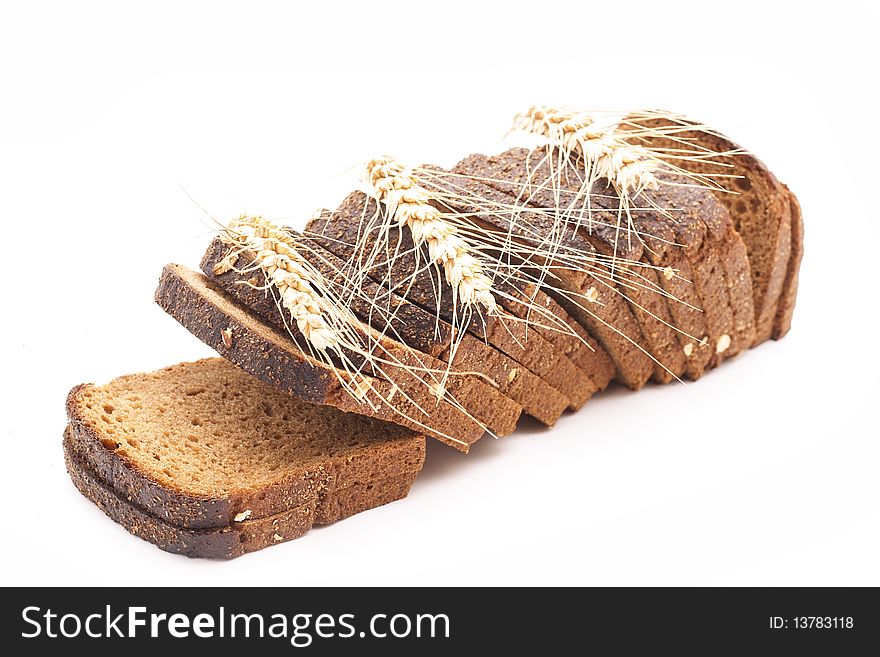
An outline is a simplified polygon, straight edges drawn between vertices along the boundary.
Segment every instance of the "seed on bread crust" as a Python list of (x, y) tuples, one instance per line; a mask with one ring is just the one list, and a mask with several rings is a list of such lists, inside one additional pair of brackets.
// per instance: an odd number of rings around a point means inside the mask
[(233, 344), (233, 333), (231, 327), (227, 327), (221, 331), (221, 335), (224, 346), (228, 349), (231, 349)]

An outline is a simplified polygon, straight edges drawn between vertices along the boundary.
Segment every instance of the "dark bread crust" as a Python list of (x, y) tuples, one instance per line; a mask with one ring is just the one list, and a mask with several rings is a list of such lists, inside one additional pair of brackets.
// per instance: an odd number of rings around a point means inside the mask
[[(430, 429), (417, 420), (425, 414), (398, 396), (394, 402), (395, 410), (390, 409), (384, 400), (392, 395), (393, 385), (385, 381), (373, 378), (366, 396), (374, 405), (356, 400), (343, 388), (329, 366), (304, 354), (287, 335), (274, 330), (223, 294), (204, 276), (177, 265), (167, 265), (163, 270), (155, 296), (157, 304), (206, 344), (251, 375), (277, 389), (309, 402), (334, 406), (344, 411), (352, 412), (399, 424), (431, 436), (464, 452), (484, 435), (484, 429), (477, 421), (443, 401), (430, 407)], [(231, 338), (224, 336), (224, 331), (231, 331)]]
[(68, 473), (76, 488), (108, 516), (131, 533), (166, 551), (191, 557), (222, 559), (229, 559), (303, 536), (314, 524), (327, 524), (406, 497), (418, 471), (376, 481), (369, 484), (354, 484), (338, 492), (312, 497), (299, 505), (277, 514), (256, 519), (247, 519), (224, 527), (197, 529), (178, 526), (154, 515), (120, 495), (115, 489), (100, 478), (78, 454), (65, 433), (64, 456)]
[[(454, 363), (457, 370), (481, 372), (498, 384), (497, 389), (474, 377), (465, 377), (476, 390), (458, 392), (453, 389), (456, 398), (500, 436), (513, 432), (520, 409), (551, 427), (569, 404), (568, 399), (544, 381), (474, 336), (465, 333), (457, 350)], [(411, 347), (440, 360), (432, 365), (441, 369), (449, 361), (452, 332), (451, 326), (422, 309), (394, 294), (393, 301), (392, 334)], [(200, 266), (203, 272), (227, 292), (270, 323), (283, 327), (284, 321), (270, 293), (256, 288), (263, 282), (231, 270), (219, 275), (213, 274), (215, 265), (226, 257), (231, 249), (217, 237), (205, 253)], [(311, 249), (310, 262), (332, 282), (334, 276), (345, 275), (347, 263), (308, 238), (300, 237)], [(380, 325), (384, 321), (364, 299), (355, 296), (349, 300), (352, 311), (364, 322), (373, 321)], [(381, 292), (377, 283), (367, 279), (361, 289), (368, 296), (375, 298)], [(249, 256), (243, 252), (239, 268), (245, 267)]]
[(224, 527), (232, 524), (235, 515), (248, 510), (250, 519), (259, 519), (287, 511), (306, 503), (324, 491), (334, 492), (355, 484), (417, 472), (421, 469), (425, 456), (424, 436), (403, 433), (379, 444), (348, 449), (341, 455), (329, 455), (321, 462), (306, 466), (297, 474), (256, 489), (244, 488), (236, 493), (221, 497), (196, 496), (157, 482), (132, 459), (128, 457), (123, 445), (101, 434), (100, 430), (89, 423), (83, 403), (83, 393), (94, 386), (83, 384), (73, 388), (68, 397), (66, 406), (69, 424), (65, 436), (65, 446), (98, 477), (128, 501), (171, 524), (185, 528), (198, 529)]
[[(567, 397), (571, 408), (579, 408), (596, 389), (589, 377), (536, 331), (531, 331), (522, 323), (502, 317), (474, 317), (466, 327), (469, 332), (496, 348), (540, 377)], [(400, 255), (394, 260), (393, 267), (383, 264), (378, 265), (368, 274), (375, 281), (391, 280), (390, 286), (408, 301), (423, 308), (430, 314), (436, 314), (449, 323), (453, 316), (461, 315), (452, 305), (452, 293), (444, 279), (433, 279), (430, 272), (422, 271), (411, 286), (404, 280), (418, 270), (412, 241), (409, 232), (391, 228), (388, 237), (389, 244), (401, 244)], [(359, 221), (366, 211), (367, 216), (376, 212), (375, 201), (360, 192), (354, 192), (347, 197), (336, 211), (315, 217), (307, 225), (306, 234), (324, 248), (343, 259), (352, 257), (359, 232)], [(441, 289), (438, 308), (436, 288)], [(504, 305), (505, 301), (499, 297), (499, 304)], [(371, 241), (366, 248), (373, 248)]]
[[(265, 278), (256, 272), (244, 273), (231, 269), (219, 275), (214, 273), (214, 267), (230, 253), (230, 247), (215, 237), (205, 254), (200, 266), (205, 275), (226, 294), (281, 332), (289, 335), (299, 345), (305, 345), (305, 340), (294, 323), (283, 315), (270, 291), (265, 288)], [(523, 407), (486, 381), (473, 375), (453, 375), (447, 380), (446, 389), (471, 415), (482, 422), (498, 437), (512, 434)], [(443, 371), (447, 364), (431, 354), (409, 349), (389, 335), (381, 338), (367, 325), (353, 328), (363, 334), (370, 333), (381, 342), (388, 354), (392, 354), (405, 366)], [(412, 398), (418, 400), (424, 407), (435, 402), (426, 387), (404, 368), (390, 364), (383, 364), (384, 373), (407, 391)], [(305, 252), (304, 256), (311, 256), (312, 264), (327, 277), (328, 284), (333, 285), (333, 275), (339, 275), (340, 269), (329, 266), (329, 262), (322, 263), (312, 254)], [(254, 261), (252, 252), (243, 251), (238, 258), (237, 269), (245, 269)], [(360, 366), (364, 359), (349, 350), (347, 356)], [(373, 372), (374, 376), (383, 378), (381, 373)], [(355, 298), (352, 303), (357, 304), (359, 300)], [(369, 308), (364, 311), (369, 315)]]
[(801, 207), (795, 195), (783, 184), (785, 188), (791, 217), (791, 229), (790, 252), (787, 271), (782, 291), (778, 303), (772, 337), (776, 340), (780, 339), (786, 335), (790, 329), (796, 302), (799, 278), (799, 271), (803, 256), (803, 246), (804, 228)]

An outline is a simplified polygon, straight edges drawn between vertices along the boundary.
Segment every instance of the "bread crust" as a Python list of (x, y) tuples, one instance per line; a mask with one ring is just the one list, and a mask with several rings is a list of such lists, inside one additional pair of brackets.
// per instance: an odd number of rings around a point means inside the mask
[(230, 523), (226, 527), (196, 528), (179, 526), (150, 513), (143, 508), (119, 494), (118, 490), (106, 482), (81, 459), (65, 433), (64, 446), (65, 462), (70, 478), (78, 490), (109, 517), (131, 533), (166, 551), (190, 557), (221, 559), (229, 559), (303, 536), (314, 524), (329, 524), (363, 511), (401, 499), (407, 495), (418, 471), (384, 479), (367, 484), (354, 484), (338, 492), (316, 495), (295, 506), (277, 514)]
[(776, 340), (780, 339), (786, 335), (790, 329), (796, 302), (799, 279), (799, 271), (803, 256), (803, 246), (804, 228), (801, 207), (795, 195), (789, 189), (784, 184), (791, 218), (791, 245), (787, 271), (777, 308), (772, 337)]
[(301, 472), (257, 489), (244, 489), (223, 497), (209, 497), (190, 494), (157, 481), (126, 453), (125, 447), (107, 436), (102, 436), (99, 428), (90, 424), (84, 403), (84, 393), (95, 386), (82, 384), (72, 388), (67, 400), (68, 427), (65, 440), (66, 447), (94, 473), (128, 501), (169, 523), (186, 528), (199, 529), (223, 527), (230, 525), (237, 514), (247, 511), (250, 518), (255, 519), (277, 514), (300, 506), (323, 491), (333, 492), (360, 482), (369, 482), (379, 475), (392, 477), (420, 470), (425, 458), (424, 436), (414, 435), (391, 439), (380, 444), (347, 450), (344, 456), (328, 455), (322, 462), (302, 468)]

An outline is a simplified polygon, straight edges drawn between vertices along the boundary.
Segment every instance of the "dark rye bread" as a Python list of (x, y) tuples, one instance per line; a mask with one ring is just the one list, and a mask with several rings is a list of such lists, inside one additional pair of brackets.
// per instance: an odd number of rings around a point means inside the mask
[[(511, 295), (542, 307), (561, 324), (567, 326), (570, 332), (561, 331), (542, 317), (537, 317), (538, 324), (535, 330), (544, 338), (551, 343), (590, 378), (597, 392), (605, 389), (615, 377), (616, 371), (614, 363), (604, 349), (555, 299), (533, 284), (528, 283), (515, 290), (508, 286)], [(535, 314), (526, 303), (508, 302), (506, 309), (521, 319), (536, 318)]]
[[(618, 379), (637, 390), (651, 377), (664, 382), (681, 374), (685, 367), (677, 339), (669, 326), (673, 321), (661, 295), (643, 290), (642, 285), (657, 286), (656, 276), (650, 269), (631, 266), (618, 268), (616, 285), (607, 267), (598, 265), (590, 272), (581, 269), (563, 268), (555, 270), (563, 285), (571, 292), (582, 294), (592, 289), (597, 293), (598, 303), (577, 305), (561, 298), (567, 309), (582, 322), (606, 349), (618, 368)], [(454, 179), (473, 193), (505, 207), (513, 205), (565, 209), (566, 204), (555, 184), (548, 187), (549, 170), (544, 172), (543, 157), (531, 163), (528, 149), (513, 149), (503, 154), (492, 157), (475, 154), (459, 162), (453, 169)], [(565, 247), (592, 256), (615, 254), (635, 261), (642, 257), (641, 241), (597, 225), (592, 232), (567, 230), (564, 241)], [(542, 231), (553, 230), (552, 219), (547, 215), (523, 212), (518, 219)], [(593, 218), (609, 224), (616, 220), (601, 205), (593, 204)], [(490, 219), (503, 230), (516, 229), (516, 224), (505, 221), (503, 214)], [(519, 229), (520, 238), (528, 240), (529, 234)]]
[[(498, 391), (482, 383), (488, 389), (482, 397), (476, 397), (482, 407), (504, 406), (510, 399), (526, 412), (548, 426), (554, 424), (568, 405), (568, 399), (547, 383), (503, 354), (468, 333), (464, 333), (456, 352), (454, 364), (457, 370), (480, 372), (498, 384)], [(395, 295), (389, 300), (390, 334), (406, 345), (438, 360), (437, 368), (449, 362), (452, 328), (423, 309), (407, 302)], [(202, 258), (201, 269), (220, 287), (270, 323), (283, 327), (283, 319), (269, 291), (262, 289), (263, 283), (256, 274), (242, 274), (232, 270), (219, 275), (214, 273), (215, 266), (226, 257), (231, 248), (216, 237)], [(309, 248), (303, 250), (313, 264), (325, 277), (329, 284), (335, 286), (347, 273), (347, 264), (309, 238), (298, 236)], [(350, 309), (364, 322), (374, 321), (382, 329), (385, 321), (365, 299), (354, 297), (350, 299)], [(378, 298), (380, 291), (378, 284), (367, 279), (361, 291), (370, 298)], [(246, 269), (249, 255), (242, 252), (242, 261), (238, 263), (238, 269)], [(499, 399), (503, 393), (509, 400)]]
[(196, 558), (230, 559), (274, 545), (301, 537), (314, 525), (330, 524), (356, 514), (406, 497), (416, 475), (382, 480), (374, 484), (353, 486), (336, 493), (331, 493), (275, 515), (253, 520), (245, 520), (223, 528), (197, 529), (182, 527), (169, 523), (128, 501), (114, 489), (101, 480), (76, 454), (69, 441), (65, 440), (64, 455), (67, 471), (77, 489), (109, 517), (134, 535), (155, 545), (165, 551)]
[(74, 482), (83, 493), (129, 530), (166, 549), (195, 556), (229, 557), (301, 535), (314, 523), (323, 524), (404, 496), (424, 462), (424, 437), (403, 427), (322, 406), (301, 402), (254, 379), (225, 360), (218, 358), (180, 364), (152, 373), (121, 376), (105, 386), (81, 385), (72, 389), (67, 402), (68, 425), (64, 441), (65, 457)]
[[(307, 343), (296, 325), (280, 311), (274, 296), (265, 287), (265, 276), (253, 272), (241, 273), (235, 269), (245, 269), (253, 264), (253, 253), (249, 251), (239, 252), (236, 267), (220, 275), (214, 274), (214, 266), (232, 250), (217, 238), (211, 244), (202, 260), (201, 267), (206, 276), (221, 290), (260, 319), (267, 322), (280, 332), (286, 333), (303, 349)], [(374, 376), (392, 381), (413, 400), (428, 408), (436, 403), (434, 393), (427, 387), (439, 382), (439, 374), (425, 374), (425, 369), (440, 373), (448, 367), (444, 362), (426, 353), (416, 351), (389, 337), (384, 337), (367, 325), (354, 322), (350, 327), (364, 338), (364, 344), (380, 344), (386, 351), (379, 355), (384, 359), (396, 359), (396, 363), (382, 363), (382, 372), (371, 372)], [(498, 437), (508, 435), (515, 430), (522, 407), (489, 383), (477, 376), (453, 372), (445, 384), (446, 391), (472, 416), (486, 425)], [(365, 363), (362, 356), (350, 350), (344, 350), (348, 358), (359, 367)], [(328, 276), (335, 270), (324, 267)]]
[[(663, 173), (662, 178), (679, 186), (661, 185), (659, 190), (646, 192), (660, 207), (674, 207), (678, 211), (673, 213), (673, 228), (685, 225), (690, 217), (706, 226), (702, 260), (697, 254), (691, 258), (691, 265), (707, 319), (707, 334), (710, 339), (709, 347), (713, 354), (711, 364), (716, 366), (720, 361), (734, 357), (751, 346), (755, 336), (754, 309), (752, 299), (748, 258), (744, 243), (735, 230), (726, 208), (707, 190), (690, 186), (686, 178)], [(722, 348), (721, 340), (725, 336), (730, 337), (726, 347)], [(686, 258), (689, 252), (684, 248)]]
[[(751, 322), (738, 326), (730, 300), (730, 285), (736, 286), (738, 297), (748, 302), (748, 287), (741, 276), (728, 278), (726, 262), (730, 261), (731, 269), (747, 267), (745, 257), (730, 250), (737, 238), (725, 210), (708, 191), (681, 186), (663, 185), (658, 191), (646, 190), (633, 204), (635, 208), (645, 207), (648, 200), (663, 208), (672, 208), (667, 217), (655, 211), (632, 211), (632, 220), (641, 240), (627, 235), (622, 249), (615, 229), (617, 201), (609, 187), (597, 188), (591, 201), (601, 209), (613, 211), (611, 215), (594, 212), (601, 222), (608, 222), (612, 230), (594, 225), (591, 231), (580, 230), (569, 245), (586, 250), (582, 242), (588, 242), (596, 251), (607, 255), (613, 252), (651, 264), (665, 272), (677, 272), (675, 276), (651, 275), (647, 269), (635, 269), (637, 274), (646, 278), (644, 286), (620, 286), (639, 325), (645, 345), (662, 367), (655, 368), (655, 380), (669, 380), (667, 369), (677, 375), (683, 368), (691, 379), (698, 378), (705, 367), (740, 352), (751, 340)], [(498, 156), (474, 155), (457, 164), (453, 172), (482, 178), (494, 187), (508, 194), (508, 199), (518, 199), (536, 207), (582, 208), (584, 202), (573, 193), (582, 187), (577, 173), (552, 174), (546, 150), (512, 149)], [(677, 344), (689, 354), (685, 364), (673, 350)], [(693, 314), (694, 305), (703, 311), (705, 328)], [(719, 353), (714, 347), (729, 340), (730, 345)], [(743, 317), (751, 318), (750, 308), (746, 308)], [(644, 242), (649, 248), (639, 250), (636, 246)], [(672, 322), (681, 332), (671, 331)], [(667, 295), (673, 295), (683, 303), (678, 303)], [(658, 285), (666, 294), (658, 294)], [(693, 290), (688, 294), (689, 282)]]
[[(594, 291), (596, 302), (576, 304), (561, 295), (557, 299), (569, 313), (585, 326), (599, 342), (614, 362), (617, 370), (617, 380), (634, 390), (641, 388), (651, 377), (655, 370), (655, 365), (644, 339), (640, 326), (622, 293), (611, 280), (609, 271), (600, 265), (591, 270), (566, 268), (554, 270), (561, 285), (570, 291), (581, 295)], [(452, 170), (452, 180), (467, 193), (471, 193), (502, 208), (508, 208), (525, 200), (518, 195), (528, 181), (508, 177), (507, 164), (499, 158), (484, 160), (485, 156), (473, 155), (459, 162)], [(502, 212), (484, 219), (503, 231), (512, 231), (518, 238), (528, 241), (533, 240), (533, 235), (523, 229), (522, 220), (539, 229), (551, 229), (548, 216), (523, 212), (516, 222), (508, 221)], [(564, 246), (582, 251), (589, 256), (597, 256), (597, 250), (582, 233), (567, 230), (564, 237)], [(546, 208), (557, 207), (557, 198), (551, 194), (550, 204), (542, 206)], [(487, 173), (499, 179), (488, 184)]]
[[(530, 370), (568, 398), (570, 407), (579, 408), (596, 389), (591, 379), (536, 331), (530, 329), (523, 323), (500, 316), (490, 317), (475, 316), (467, 325), (467, 330)], [(377, 264), (367, 275), (374, 280), (384, 281), (383, 286), (397, 292), (408, 301), (449, 322), (460, 313), (453, 307), (451, 290), (445, 280), (434, 278), (432, 272), (418, 267), (411, 238), (407, 231), (391, 228), (388, 237), (389, 244), (401, 244), (400, 252), (390, 267), (387, 263)], [(327, 250), (346, 260), (352, 257), (359, 232), (360, 220), (366, 211), (367, 217), (376, 212), (375, 201), (360, 192), (354, 192), (347, 197), (336, 211), (323, 213), (311, 219), (306, 228), (306, 234)], [(372, 249), (375, 243), (367, 237), (366, 249)], [(438, 305), (438, 286), (440, 301)]]
[(804, 231), (801, 207), (795, 195), (791, 193), (787, 186), (783, 185), (786, 189), (791, 217), (791, 251), (785, 280), (778, 304), (774, 325), (772, 337), (777, 340), (784, 336), (790, 330), (798, 289), (799, 271), (803, 255), (803, 235)]
[(129, 502), (103, 481), (76, 455), (66, 434), (64, 444), (64, 458), (67, 471), (75, 487), (110, 518), (134, 535), (155, 545), (162, 550), (191, 557), (229, 559), (288, 540), (299, 538), (310, 529), (315, 512), (316, 499), (271, 517), (237, 523), (233, 526), (210, 529), (192, 529), (171, 524), (147, 512), (140, 507)]
[[(591, 379), (597, 391), (604, 390), (617, 374), (614, 363), (605, 350), (556, 300), (537, 285), (521, 281), (514, 284), (498, 280), (499, 288), (512, 298), (502, 300), (506, 311), (522, 319), (530, 320), (530, 327), (552, 344)], [(429, 191), (460, 192), (458, 185), (450, 182), (448, 171), (433, 165), (424, 165), (419, 168), (426, 172), (419, 177), (422, 183)], [(453, 209), (439, 199), (433, 202), (439, 210)], [(483, 225), (491, 231), (491, 226), (485, 226), (485, 222), (475, 217), (473, 223)], [(546, 315), (537, 314), (535, 307), (543, 308)], [(476, 186), (481, 187), (480, 183), (474, 182)]]
[(424, 459), (424, 437), (403, 427), (329, 407), (302, 402), (259, 381), (220, 357), (175, 365), (155, 372), (122, 376), (103, 386), (79, 385), (72, 389), (66, 403), (71, 450), (101, 479), (129, 501), (172, 524), (195, 529), (226, 527), (242, 512), (253, 521), (297, 507), (316, 497), (354, 485), (418, 472)]
[[(655, 291), (659, 291), (656, 272), (650, 268), (638, 268), (619, 265), (617, 273), (624, 268), (628, 273), (625, 278), (639, 285), (614, 285), (609, 283), (612, 272), (601, 267), (599, 276), (588, 276), (587, 271), (554, 270), (569, 291), (580, 293), (593, 287), (603, 299), (587, 312), (578, 307), (572, 310), (619, 356), (619, 361), (642, 366), (644, 372), (652, 372), (656, 381), (667, 382), (682, 374), (685, 368), (685, 358), (672, 327), (673, 322), (666, 301)], [(453, 211), (471, 214), (477, 222), (488, 224), (487, 229), (514, 231), (519, 239), (532, 242), (516, 223), (524, 220), (532, 225), (549, 229), (547, 217), (524, 211), (514, 224), (503, 212), (497, 217), (486, 217), (485, 207), (510, 207), (514, 202), (534, 204), (544, 208), (556, 207), (560, 200), (556, 184), (551, 186), (549, 166), (531, 166), (521, 174), (514, 170), (495, 173), (506, 177), (493, 182), (491, 186), (478, 178), (492, 170), (479, 160), (485, 156), (475, 155), (460, 162), (452, 173), (432, 166), (423, 183), (427, 188), (444, 193), (446, 200), (440, 204)], [(640, 260), (643, 251), (641, 242), (601, 225), (595, 227), (595, 234), (577, 234), (569, 227), (563, 240), (565, 245), (590, 254), (617, 255), (628, 260)], [(602, 324), (602, 315), (607, 314), (611, 303), (619, 306), (615, 323)], [(621, 368), (621, 377), (636, 378), (636, 384), (627, 384), (633, 387), (643, 385), (642, 377), (634, 377), (631, 368)], [(629, 302), (630, 317), (623, 310), (623, 302), (612, 298), (615, 293)], [(596, 205), (596, 215), (603, 215), (608, 222), (614, 219)], [(631, 326), (623, 335), (615, 331), (620, 326)], [(483, 199), (482, 207), (469, 200), (475, 198)], [(473, 174), (471, 168), (484, 168), (477, 175)], [(647, 359), (654, 356), (655, 363), (649, 367)], [(529, 152), (523, 149), (522, 155), (527, 156)], [(646, 290), (643, 286), (650, 286), (654, 290)], [(451, 200), (463, 195), (460, 200)]]
[[(474, 419), (445, 401), (435, 402), (430, 406), (430, 417), (401, 397), (389, 382), (378, 379), (369, 379), (370, 386), (362, 400), (357, 400), (343, 388), (337, 377), (338, 373), (328, 365), (304, 354), (288, 335), (274, 329), (237, 304), (219, 290), (203, 275), (174, 264), (165, 266), (155, 294), (157, 303), (199, 339), (248, 373), (275, 388), (309, 403), (330, 405), (342, 410), (393, 422), (430, 435), (464, 452), (484, 435), (484, 427)], [(393, 397), (393, 409), (385, 400)]]
[[(596, 189), (591, 202), (615, 213), (604, 219), (612, 229), (593, 226), (591, 231), (580, 231), (596, 251), (607, 255), (615, 252), (633, 260), (639, 259), (679, 273), (673, 279), (692, 281), (699, 303), (683, 299), (686, 304), (677, 304), (651, 289), (651, 284), (665, 286), (665, 275), (646, 281), (648, 287), (620, 286), (634, 316), (638, 320), (646, 346), (662, 367), (655, 368), (655, 380), (669, 380), (664, 369), (676, 374), (682, 360), (669, 350), (677, 343), (690, 354), (686, 367), (689, 378), (698, 378), (706, 365), (716, 364), (720, 357), (714, 348), (726, 335), (732, 342), (723, 354), (728, 357), (741, 351), (747, 342), (735, 333), (735, 325), (722, 258), (727, 253), (716, 248), (717, 240), (733, 230), (724, 210), (706, 191), (663, 185), (659, 191), (647, 191), (633, 203), (637, 207), (644, 207), (648, 197), (662, 208), (674, 208), (667, 217), (653, 211), (632, 211), (632, 220), (641, 240), (628, 235), (622, 249), (615, 229), (617, 201), (608, 187)], [(496, 157), (472, 156), (458, 165), (454, 171), (460, 173), (477, 171), (494, 186), (539, 207), (558, 204), (563, 208), (581, 208), (584, 202), (573, 193), (581, 188), (580, 176), (564, 171), (551, 179), (550, 161), (545, 148), (529, 153), (526, 149), (512, 149)], [(662, 305), (695, 305), (703, 310), (706, 324), (704, 333), (695, 334), (683, 327), (678, 328), (698, 340), (670, 331), (670, 317), (674, 317), (671, 306), (664, 314)], [(674, 245), (681, 245), (687, 266), (676, 257)], [(640, 250), (636, 247), (644, 241), (650, 248)]]
[[(789, 324), (796, 294), (798, 257), (793, 270), (789, 266), (793, 249), (792, 228), (792, 212), (797, 210), (789, 191), (759, 159), (750, 154), (743, 153), (734, 156), (695, 161), (677, 160), (676, 164), (696, 173), (732, 175), (738, 177), (719, 181), (732, 192), (715, 191), (716, 198), (727, 207), (737, 232), (743, 240), (749, 261), (754, 311), (755, 334), (753, 345), (759, 344), (774, 336), (774, 332), (784, 335), (784, 330), (774, 331), (780, 301), (784, 288), (788, 291), (785, 311), (779, 323), (780, 329)], [(740, 146), (729, 139), (716, 133), (695, 130), (681, 133), (675, 137), (688, 140), (687, 147), (677, 141), (662, 137), (645, 138), (645, 143), (651, 146), (679, 149), (686, 148), (721, 153), (742, 150)], [(629, 117), (634, 126), (669, 125), (667, 120), (634, 120)], [(800, 253), (802, 244), (799, 240), (793, 250)], [(802, 239), (802, 224), (798, 224), (799, 234), (796, 239)]]

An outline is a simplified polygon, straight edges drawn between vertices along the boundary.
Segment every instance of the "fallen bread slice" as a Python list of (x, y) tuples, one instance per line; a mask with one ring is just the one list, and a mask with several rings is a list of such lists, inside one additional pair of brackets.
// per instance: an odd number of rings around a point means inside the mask
[[(465, 412), (446, 401), (433, 398), (420, 407), (404, 397), (393, 383), (381, 379), (369, 378), (360, 398), (353, 396), (339, 380), (347, 374), (307, 355), (287, 334), (273, 328), (219, 290), (203, 275), (174, 264), (165, 266), (155, 294), (157, 303), (192, 333), (223, 356), (250, 374), (277, 389), (307, 402), (334, 406), (339, 409), (396, 423), (430, 435), (464, 452), (485, 434), (485, 426)], [(496, 412), (518, 412), (519, 406), (512, 408), (494, 408)]]
[(318, 405), (301, 402), (254, 379), (220, 358), (176, 365), (153, 373), (123, 376), (104, 386), (81, 385), (71, 391), (67, 404), (69, 424), (64, 441), (65, 458), (71, 477), (79, 490), (129, 531), (169, 551), (195, 556), (229, 558), (302, 535), (314, 524), (325, 524), (406, 496), (424, 461), (424, 437), (403, 427)]

